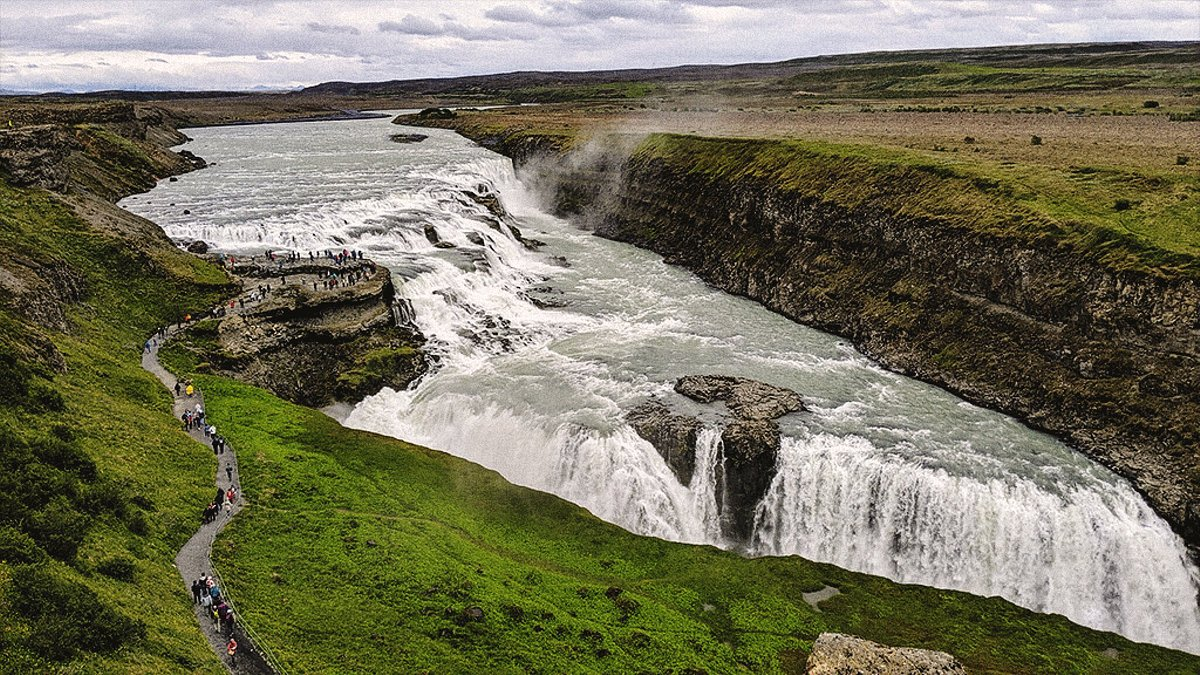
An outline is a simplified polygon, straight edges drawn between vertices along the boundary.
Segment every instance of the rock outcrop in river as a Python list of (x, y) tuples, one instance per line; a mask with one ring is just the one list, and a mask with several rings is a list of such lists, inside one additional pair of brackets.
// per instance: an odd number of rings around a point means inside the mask
[[(721, 435), (721, 451), (715, 470), (717, 503), (724, 535), (734, 541), (747, 542), (753, 531), (755, 510), (774, 479), (780, 445), (780, 431), (776, 419), (786, 414), (805, 410), (802, 398), (791, 390), (744, 378), (715, 375), (684, 376), (676, 382), (675, 392), (701, 404), (724, 403), (723, 427)], [(695, 472), (698, 435), (704, 424), (696, 417), (676, 412), (660, 401), (649, 401), (630, 411), (626, 418), (637, 433), (654, 446), (683, 485), (689, 485)]]

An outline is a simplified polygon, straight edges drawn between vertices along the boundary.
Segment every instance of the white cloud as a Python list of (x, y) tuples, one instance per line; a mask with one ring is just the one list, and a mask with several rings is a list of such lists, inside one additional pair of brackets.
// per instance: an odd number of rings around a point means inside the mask
[(453, 2), (338, 0), (195, 0), (180, 2), (65, 0), (0, 0), (0, 87), (12, 89), (200, 88), (245, 89), (260, 85), (295, 86), (336, 79), (360, 81), (486, 73), (528, 69), (590, 69), (779, 60), (821, 54), (875, 50), (1099, 40), (1200, 40), (1200, 2), (1193, 0), (918, 0), (809, 0), (803, 3), (780, 0), (460, 0)]

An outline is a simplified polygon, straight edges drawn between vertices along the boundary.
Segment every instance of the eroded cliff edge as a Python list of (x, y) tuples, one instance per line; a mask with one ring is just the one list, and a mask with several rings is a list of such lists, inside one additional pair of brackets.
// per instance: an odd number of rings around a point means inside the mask
[[(947, 388), (976, 403), (1008, 413), (1053, 434), (1127, 478), (1196, 551), (1200, 543), (1200, 288), (1197, 261), (1173, 254), (1139, 256), (1137, 241), (1096, 242), (1091, 233), (1056, 232), (1059, 224), (1050, 221), (1026, 228), (1021, 211), (1005, 211), (1004, 188), (931, 166), (865, 164), (858, 158), (831, 152), (791, 152), (779, 142), (656, 135), (645, 139), (578, 145), (529, 130), (504, 131), (451, 121), (443, 123), (512, 158), (523, 178), (546, 198), (551, 209), (592, 225), (598, 235), (648, 248), (726, 291), (749, 297), (792, 319), (841, 335), (889, 368)], [(962, 190), (976, 212), (929, 203), (949, 190)]]

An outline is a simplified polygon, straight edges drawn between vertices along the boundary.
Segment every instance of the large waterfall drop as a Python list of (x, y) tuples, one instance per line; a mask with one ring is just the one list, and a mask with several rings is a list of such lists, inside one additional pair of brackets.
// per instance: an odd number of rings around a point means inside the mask
[[(387, 120), (194, 129), (192, 151), (216, 164), (121, 204), (160, 223), (173, 238), (201, 238), (227, 252), (356, 248), (390, 267), (437, 364), (409, 391), (385, 390), (354, 407), (343, 423), (438, 448), (495, 469), (516, 483), (555, 493), (631, 531), (673, 540), (730, 545), (721, 539), (713, 480), (720, 430), (710, 425), (700, 433), (695, 477), (682, 486), (657, 452), (624, 422), (624, 413), (652, 396), (669, 394), (674, 378), (690, 374), (738, 374), (802, 393), (811, 411), (784, 417), (779, 472), (757, 511), (751, 555), (794, 554), (904, 581), (1004, 597), (1018, 604), (1130, 637), (1200, 653), (1199, 577), (1180, 540), (1125, 481), (1051, 438), (933, 387), (883, 370), (836, 337), (790, 322), (749, 301), (723, 294), (645, 251), (600, 239), (539, 211), (503, 159), (447, 131), (425, 130), (428, 140), (407, 146), (390, 143)], [(526, 236), (546, 242), (538, 251), (525, 247), (474, 197), (481, 192), (497, 193)], [(424, 232), (427, 225), (454, 248), (436, 248)]]

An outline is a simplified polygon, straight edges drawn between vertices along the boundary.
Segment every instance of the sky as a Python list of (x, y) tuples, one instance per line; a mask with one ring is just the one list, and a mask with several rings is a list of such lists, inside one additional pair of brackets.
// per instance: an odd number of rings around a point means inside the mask
[(0, 0), (0, 89), (20, 91), (83, 91), (107, 89), (240, 90), (301, 87), (331, 80), (368, 81), (494, 73), (518, 70), (582, 70), (708, 63), (744, 63), (863, 51), (1091, 41), (1200, 40), (1200, 0), (835, 0), (460, 0), (449, 2), (338, 0), (289, 1), (273, 0)]

